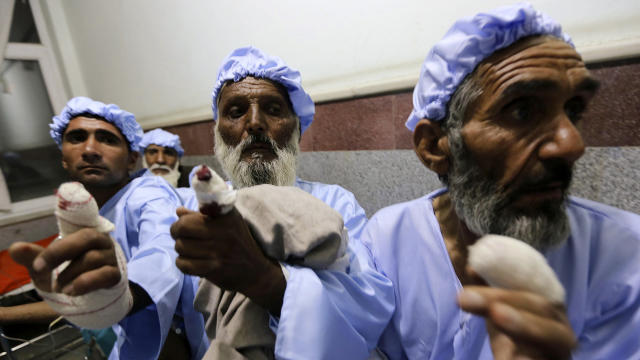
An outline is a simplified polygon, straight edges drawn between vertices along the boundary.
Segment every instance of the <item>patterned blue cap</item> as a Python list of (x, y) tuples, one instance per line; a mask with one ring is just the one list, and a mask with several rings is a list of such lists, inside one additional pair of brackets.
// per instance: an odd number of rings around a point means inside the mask
[(440, 121), (445, 117), (449, 100), (466, 76), (474, 70), (477, 65), (497, 50), (504, 48), (527, 36), (538, 35), (552, 35), (573, 46), (570, 37), (562, 31), (561, 26), (546, 15), (536, 10), (528, 3), (519, 4), (502, 7), (457, 21), (446, 34), (429, 52), (422, 65), (420, 76), (413, 94), (413, 110), (406, 123), (406, 127), (412, 131), (420, 120), (424, 118), (434, 121)]
[(311, 125), (315, 111), (315, 107), (311, 98), (304, 90), (302, 86), (300, 72), (287, 66), (282, 59), (277, 57), (268, 55), (256, 48), (250, 46), (236, 49), (224, 60), (218, 72), (217, 79), (212, 94), (212, 107), (214, 120), (217, 120), (218, 113), (217, 104), (217, 98), (224, 83), (230, 80), (237, 82), (249, 76), (268, 79), (275, 81), (283, 85), (287, 91), (294, 110), (300, 121), (302, 133)]
[(184, 153), (179, 136), (158, 128), (147, 132), (143, 135), (142, 139), (139, 144), (140, 149), (144, 151), (149, 145), (154, 144), (159, 146), (166, 147), (174, 149), (178, 153), (178, 157), (182, 157)]
[(135, 116), (131, 113), (121, 109), (115, 104), (107, 104), (85, 97), (75, 97), (70, 100), (62, 111), (60, 115), (52, 117), (53, 123), (49, 125), (50, 129), (50, 134), (60, 149), (62, 146), (62, 137), (71, 119), (81, 114), (86, 113), (98, 116), (103, 118), (118, 128), (126, 139), (130, 150), (136, 152), (139, 150), (139, 143), (142, 137), (143, 133), (142, 129), (135, 119)]

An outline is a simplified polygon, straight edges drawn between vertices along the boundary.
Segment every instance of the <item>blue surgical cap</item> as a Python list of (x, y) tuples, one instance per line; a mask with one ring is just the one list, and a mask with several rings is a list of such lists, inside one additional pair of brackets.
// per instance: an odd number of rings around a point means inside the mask
[(62, 137), (71, 119), (83, 113), (90, 114), (103, 118), (118, 128), (126, 139), (129, 145), (130, 150), (136, 152), (139, 150), (139, 143), (142, 137), (143, 132), (139, 124), (137, 123), (133, 114), (121, 109), (115, 104), (107, 104), (85, 97), (75, 97), (70, 100), (59, 115), (53, 117), (53, 123), (49, 125), (50, 129), (50, 134), (60, 149), (62, 146)]
[(527, 36), (538, 35), (552, 35), (573, 46), (570, 37), (562, 31), (561, 26), (546, 15), (536, 10), (528, 2), (502, 7), (459, 20), (453, 25), (442, 39), (432, 47), (422, 65), (419, 79), (413, 94), (413, 110), (406, 123), (406, 127), (412, 131), (420, 120), (424, 118), (434, 121), (440, 121), (445, 117), (449, 100), (466, 76), (474, 70), (477, 65), (497, 50), (504, 48)]
[(315, 107), (311, 98), (304, 90), (301, 84), (301, 79), (300, 72), (287, 66), (282, 59), (277, 57), (268, 55), (256, 48), (250, 46), (236, 49), (224, 60), (218, 72), (217, 79), (212, 94), (212, 107), (214, 120), (217, 120), (218, 113), (217, 102), (217, 98), (225, 82), (230, 80), (237, 82), (249, 76), (268, 79), (275, 81), (283, 85), (287, 91), (294, 110), (300, 121), (302, 133), (311, 125), (315, 111)]
[(161, 129), (155, 129), (145, 133), (142, 138), (139, 144), (140, 149), (142, 150), (146, 149), (149, 145), (153, 144), (164, 147), (172, 148), (177, 152), (179, 157), (183, 157), (184, 151), (182, 147), (179, 136), (166, 131)]

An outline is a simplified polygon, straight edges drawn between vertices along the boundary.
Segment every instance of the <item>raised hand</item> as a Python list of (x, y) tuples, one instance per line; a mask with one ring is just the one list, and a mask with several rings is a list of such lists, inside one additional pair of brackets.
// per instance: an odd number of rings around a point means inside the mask
[(236, 291), (242, 293), (275, 314), (279, 313), (286, 284), (279, 264), (266, 256), (253, 238), (244, 220), (235, 208), (223, 215), (210, 216), (180, 208), (176, 211), (179, 219), (171, 228), (171, 233), (176, 241), (175, 248), (179, 255), (176, 261), (177, 268), (186, 273), (203, 277), (225, 290)]
[(570, 359), (571, 350), (576, 346), (576, 340), (572, 329), (568, 321), (564, 306), (552, 303), (544, 297), (530, 292), (510, 290), (480, 286), (468, 286), (458, 295), (458, 302), (463, 310), (485, 317), (490, 338), (491, 347), (496, 360), (511, 359), (521, 357), (535, 359)]
[[(47, 292), (60, 292), (72, 296), (79, 296), (95, 290), (114, 286), (120, 281), (121, 275), (118, 266), (113, 242), (109, 235), (97, 231), (93, 229), (82, 229), (71, 234), (50, 244), (46, 249), (34, 244), (22, 242), (12, 244), (9, 250), (11, 257), (18, 263), (27, 268), (36, 287)], [(52, 271), (68, 260), (67, 266), (58, 275), (53, 285), (51, 279)]]

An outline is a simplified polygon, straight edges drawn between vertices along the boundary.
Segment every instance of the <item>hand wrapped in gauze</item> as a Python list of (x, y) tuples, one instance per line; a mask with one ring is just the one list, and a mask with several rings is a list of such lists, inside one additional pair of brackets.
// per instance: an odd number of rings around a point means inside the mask
[(485, 235), (474, 244), (469, 247), (469, 255), (468, 262), (473, 271), (483, 278), (490, 286), (508, 289), (529, 291), (545, 297), (552, 302), (558, 304), (564, 304), (565, 298), (565, 290), (553, 271), (540, 252), (524, 242), (513, 238), (497, 235)]
[[(115, 252), (120, 278), (119, 282), (113, 287), (95, 290), (86, 294), (78, 296), (70, 296), (63, 293), (44, 291), (36, 286), (36, 289), (43, 299), (58, 313), (74, 324), (84, 328), (99, 329), (110, 326), (118, 322), (127, 315), (133, 304), (133, 299), (129, 287), (127, 276), (126, 258), (118, 243), (111, 238)], [(56, 241), (61, 239), (82, 229), (90, 228), (102, 233), (107, 234), (114, 229), (114, 225), (106, 219), (99, 215), (96, 201), (79, 182), (69, 182), (61, 185), (57, 192), (57, 203), (54, 213), (56, 217), (60, 235)], [(71, 261), (65, 261), (56, 268), (51, 275), (51, 289), (59, 288), (56, 283), (58, 275), (68, 267)]]
[(205, 165), (200, 165), (195, 173), (195, 176), (192, 181), (192, 187), (196, 195), (200, 208), (200, 212), (205, 215), (214, 216), (228, 213), (234, 206), (236, 198), (236, 191), (221, 178), (216, 172), (211, 170)]
[(265, 254), (274, 259), (296, 265), (319, 269), (345, 270), (348, 265), (348, 256), (346, 252), (348, 239), (341, 215), (320, 200), (298, 188), (265, 184), (235, 190), (223, 180), (220, 176), (205, 165), (202, 165), (196, 169), (192, 184), (202, 213), (209, 216), (214, 216), (227, 213), (235, 207), (246, 222), (254, 238), (261, 247)]

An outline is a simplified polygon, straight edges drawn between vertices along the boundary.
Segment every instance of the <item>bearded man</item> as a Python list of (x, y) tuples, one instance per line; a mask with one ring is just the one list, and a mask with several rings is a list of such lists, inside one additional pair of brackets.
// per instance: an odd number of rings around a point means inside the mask
[(144, 168), (149, 170), (151, 174), (162, 177), (175, 188), (180, 187), (189, 187), (188, 176), (192, 168), (180, 165), (180, 160), (184, 154), (179, 136), (171, 133), (162, 129), (155, 129), (145, 133), (139, 145), (143, 152), (142, 163)]
[[(604, 205), (566, 195), (574, 163), (584, 153), (584, 144), (576, 126), (598, 86), (560, 25), (526, 4), (504, 7), (459, 20), (428, 54), (413, 96), (414, 108), (406, 124), (413, 133), (415, 151), (425, 166), (437, 173), (446, 187), (415, 200), (386, 208), (374, 215), (363, 232), (362, 241), (371, 249), (377, 269), (389, 276), (396, 288), (396, 312), (380, 340), (380, 347), (389, 359), (508, 359), (512, 358), (577, 359), (628, 359), (640, 357), (640, 216)], [(485, 234), (499, 234), (516, 238), (540, 250), (566, 290), (565, 305), (555, 303), (537, 293), (489, 287), (468, 268), (469, 247)]]
[[(349, 237), (349, 266), (347, 271), (315, 270), (278, 262), (265, 256), (251, 235), (243, 218), (235, 211), (213, 218), (183, 209), (178, 211), (179, 220), (171, 227), (178, 254), (177, 265), (183, 272), (203, 277), (195, 304), (203, 304), (216, 301), (206, 297), (203, 287), (217, 286), (223, 290), (239, 292), (271, 313), (270, 325), (277, 339), (269, 357), (304, 359), (366, 359), (390, 317), (394, 306), (392, 285), (385, 277), (373, 270), (369, 254), (358, 239), (367, 218), (352, 193), (339, 186), (299, 180), (295, 171), (300, 137), (312, 122), (315, 109), (313, 101), (301, 86), (300, 73), (286, 65), (281, 59), (268, 55), (253, 47), (235, 49), (224, 61), (219, 70), (212, 97), (213, 116), (215, 121), (215, 153), (236, 189), (261, 184), (298, 187), (321, 200), (342, 215)], [(233, 355), (240, 358), (268, 345), (268, 340), (233, 349)], [(207, 331), (213, 347), (216, 343), (215, 320), (207, 312), (207, 305), (198, 308), (205, 312)], [(187, 207), (197, 210), (197, 204), (193, 203)]]

